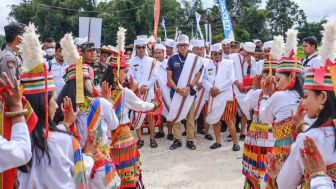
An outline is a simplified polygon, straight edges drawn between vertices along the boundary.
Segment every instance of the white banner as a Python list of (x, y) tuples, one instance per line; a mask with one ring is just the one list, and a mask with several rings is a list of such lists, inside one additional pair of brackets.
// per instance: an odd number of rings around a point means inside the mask
[(84, 38), (87, 37), (89, 42), (91, 42), (95, 44), (95, 48), (100, 48), (101, 44), (101, 36), (102, 24), (102, 20), (101, 18), (85, 17), (79, 17), (79, 36), (80, 38)]

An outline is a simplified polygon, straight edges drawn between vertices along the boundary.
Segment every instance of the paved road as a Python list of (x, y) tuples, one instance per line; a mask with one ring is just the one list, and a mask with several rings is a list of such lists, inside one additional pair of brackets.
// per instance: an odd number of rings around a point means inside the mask
[[(215, 141), (209, 141), (203, 138), (203, 135), (197, 135), (196, 144), (198, 150), (192, 151), (185, 147), (185, 141), (183, 141), (183, 147), (174, 151), (170, 151), (169, 146), (173, 143), (165, 138), (158, 139), (158, 148), (152, 150), (149, 146), (149, 136), (146, 132), (146, 128), (144, 137), (145, 141), (145, 145), (140, 151), (142, 160), (143, 178), (146, 189), (211, 189), (215, 188), (220, 189), (239, 189), (243, 187), (244, 178), (241, 173), (242, 150), (239, 152), (232, 152), (232, 142), (223, 142), (222, 147), (212, 151), (209, 147)], [(227, 133), (222, 134), (222, 139), (226, 141), (226, 137)], [(242, 149), (243, 144), (240, 143)], [(134, 136), (136, 137), (135, 131)]]

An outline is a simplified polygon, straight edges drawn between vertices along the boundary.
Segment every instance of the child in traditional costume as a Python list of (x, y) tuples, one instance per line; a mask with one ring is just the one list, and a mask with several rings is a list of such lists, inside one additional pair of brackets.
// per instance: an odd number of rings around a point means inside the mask
[(140, 166), (140, 155), (134, 138), (132, 135), (130, 128), (130, 124), (129, 111), (131, 110), (144, 113), (147, 113), (155, 111), (157, 115), (160, 115), (163, 109), (162, 103), (152, 102), (146, 102), (137, 97), (130, 89), (121, 87), (124, 82), (125, 82), (129, 68), (129, 64), (125, 55), (124, 52), (125, 29), (120, 27), (118, 33), (118, 38), (117, 40), (119, 53), (117, 61), (113, 62), (108, 67), (103, 77), (102, 81), (108, 83), (109, 87), (106, 86), (102, 87), (102, 93), (107, 93), (108, 90), (111, 90), (111, 99), (116, 113), (119, 120), (119, 126), (112, 133), (111, 140), (112, 140), (110, 152), (112, 158), (116, 165), (117, 171), (121, 179), (121, 189), (128, 188), (144, 188)]
[[(291, 151), (287, 159), (283, 165), (278, 175), (275, 173), (269, 174), (273, 176), (273, 184), (278, 186), (279, 189), (297, 188), (300, 184), (302, 189), (310, 188), (310, 179), (320, 175), (328, 176), (332, 179), (335, 185), (336, 177), (336, 153), (335, 149), (336, 141), (336, 119), (336, 100), (335, 96), (336, 88), (336, 65), (331, 61), (335, 58), (336, 36), (336, 21), (328, 21), (324, 26), (322, 45), (320, 49), (321, 59), (325, 63), (324, 67), (311, 69), (307, 71), (303, 88), (304, 90), (304, 97), (297, 111), (292, 117), (298, 131), (304, 131), (298, 135), (296, 141), (292, 144)], [(300, 155), (305, 156), (309, 156), (316, 159), (323, 158), (327, 164), (326, 172), (310, 172), (305, 169)], [(321, 156), (318, 156), (317, 152), (313, 149), (304, 147), (308, 139), (315, 141), (316, 145), (321, 152)], [(315, 122), (307, 128), (304, 128), (305, 125), (304, 118), (305, 113), (310, 118), (317, 118)], [(271, 160), (275, 159), (271, 157), (270, 165), (278, 163)], [(281, 167), (276, 165), (275, 167)]]
[[(95, 90), (92, 83), (92, 69), (87, 65), (82, 63), (82, 59), (76, 50), (71, 34), (66, 34), (61, 41), (62, 47), (62, 51), (65, 61), (70, 64), (66, 71), (65, 77), (67, 82), (60, 94), (57, 100), (60, 104), (63, 97), (68, 96), (74, 102), (71, 109), (75, 110), (79, 108), (79, 113), (76, 122), (76, 127), (72, 130), (76, 135), (79, 140), (82, 147), (88, 140), (88, 134), (91, 129), (97, 132), (97, 137), (96, 135), (99, 150), (93, 154), (95, 162), (90, 175), (89, 184), (90, 188), (110, 188), (117, 187), (121, 181), (115, 171), (115, 167), (109, 155), (109, 147), (110, 143), (108, 139), (112, 130), (114, 130), (118, 125), (118, 120), (110, 103), (103, 98), (98, 98), (94, 100), (92, 96), (100, 94), (93, 94)], [(58, 119), (63, 115), (58, 114)]]
[[(272, 124), (272, 132), (275, 139), (276, 140), (272, 152), (278, 159), (281, 163), (285, 161), (290, 152), (290, 145), (294, 142), (297, 135), (294, 124), (293, 124), (291, 111), (297, 109), (300, 100), (303, 96), (302, 87), (302, 75), (303, 71), (301, 62), (295, 55), (297, 43), (297, 31), (290, 29), (287, 33), (287, 39), (285, 52), (285, 56), (278, 63), (275, 79), (276, 81), (276, 87), (278, 91), (272, 94), (272, 86), (270, 86), (263, 88), (263, 95), (260, 102), (259, 117), (262, 122), (268, 124)], [(268, 175), (265, 175), (264, 181), (268, 180)]]
[(266, 157), (267, 153), (271, 152), (274, 145), (274, 140), (272, 132), (272, 125), (270, 124), (264, 123), (260, 120), (259, 115), (260, 102), (263, 95), (262, 89), (268, 85), (272, 85), (273, 87), (269, 89), (274, 90), (274, 85), (269, 78), (269, 76), (274, 76), (276, 72), (277, 64), (277, 60), (281, 59), (281, 55), (283, 50), (282, 45), (282, 41), (279, 37), (275, 37), (271, 50), (272, 54), (272, 58), (264, 61), (263, 64), (261, 79), (258, 78), (254, 79), (252, 87), (245, 97), (244, 102), (248, 109), (253, 110), (253, 117), (251, 125), (248, 130), (246, 139), (244, 141), (243, 159), (242, 163), (243, 165), (242, 174), (246, 177), (244, 187), (244, 189), (259, 189), (263, 177), (266, 171)]
[[(23, 93), (32, 106), (33, 110), (39, 117), (38, 121), (31, 135), (32, 143), (32, 160), (25, 166), (20, 168), (18, 175), (19, 187), (24, 189), (61, 188), (65, 189), (82, 187), (87, 189), (87, 178), (93, 165), (93, 159), (89, 156), (82, 154), (82, 150), (79, 145), (78, 140), (69, 133), (68, 125), (71, 125), (75, 119), (76, 115), (74, 111), (66, 110), (72, 102), (69, 98), (65, 98), (61, 108), (64, 112), (64, 117), (63, 124), (56, 125), (52, 120), (58, 107), (55, 98), (55, 86), (52, 74), (48, 72), (43, 62), (42, 46), (38, 40), (38, 36), (35, 32), (36, 30), (34, 25), (30, 24), (23, 36), (24, 38), (22, 43), (23, 49), (23, 64), (24, 74), (21, 75), (20, 80), (23, 89)], [(96, 150), (94, 143), (87, 142), (83, 152), (88, 154), (92, 153)]]

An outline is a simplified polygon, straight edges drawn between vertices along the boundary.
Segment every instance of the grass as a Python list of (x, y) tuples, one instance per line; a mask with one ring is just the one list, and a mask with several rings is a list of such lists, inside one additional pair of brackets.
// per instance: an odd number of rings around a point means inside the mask
[(305, 57), (303, 50), (303, 47), (302, 46), (298, 46), (297, 53), (297, 57), (302, 59), (303, 58)]

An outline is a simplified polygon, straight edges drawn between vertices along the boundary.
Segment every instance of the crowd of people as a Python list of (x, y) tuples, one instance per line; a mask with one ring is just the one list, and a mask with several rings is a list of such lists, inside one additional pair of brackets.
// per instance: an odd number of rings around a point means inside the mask
[[(301, 60), (297, 57), (298, 31), (290, 28), (286, 33), (286, 43), (283, 36), (276, 36), (270, 41), (239, 42), (231, 39), (224, 39), (220, 43), (210, 44), (198, 39), (189, 40), (188, 35), (180, 34), (176, 40), (168, 39), (162, 42), (146, 36), (137, 36), (132, 45), (125, 46), (126, 30), (120, 26), (116, 36), (117, 46), (105, 45), (99, 48), (85, 39), (73, 38), (72, 34), (66, 34), (58, 43), (50, 37), (40, 44), (38, 32), (34, 24), (11, 23), (4, 27), (6, 42), (0, 55), (0, 94), (1, 98), (0, 115), (0, 185), (4, 188), (121, 188), (146, 188), (143, 183), (139, 149), (147, 143), (142, 137), (144, 128), (148, 128), (150, 148), (158, 148), (157, 140), (172, 140), (171, 151), (182, 147), (182, 137), (186, 136), (186, 148), (195, 150), (195, 134), (200, 133), (205, 139), (216, 142), (209, 146), (211, 150), (222, 147), (222, 133), (228, 130), (227, 142), (232, 142), (232, 151), (240, 151), (239, 140), (243, 141), (242, 173), (245, 177), (244, 189), (273, 188), (333, 188), (336, 181), (336, 97), (336, 67), (334, 62), (336, 47), (336, 21), (328, 21), (324, 26), (322, 42), (318, 52), (318, 42), (314, 36), (306, 37), (302, 42), (305, 58)], [(214, 138), (209, 132), (210, 124), (213, 128)], [(136, 131), (137, 139), (132, 135), (132, 130)]]

